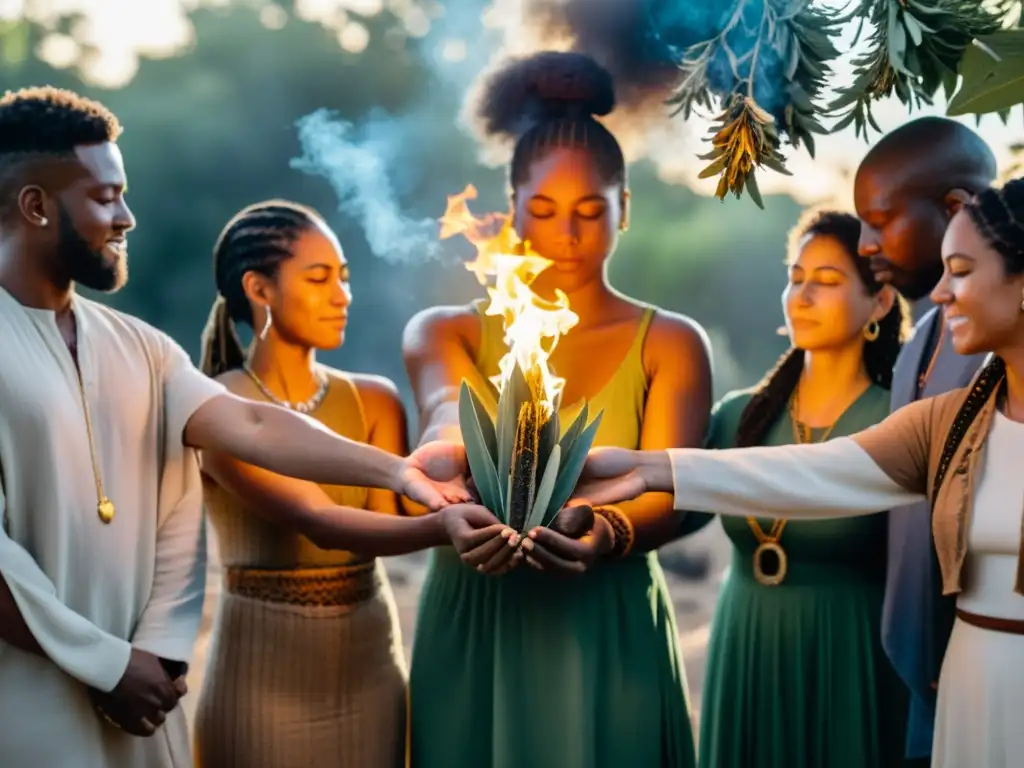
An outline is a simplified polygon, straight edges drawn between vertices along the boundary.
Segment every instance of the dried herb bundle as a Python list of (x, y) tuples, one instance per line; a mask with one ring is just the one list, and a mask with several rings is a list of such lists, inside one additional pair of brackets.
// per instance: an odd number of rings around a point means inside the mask
[[(734, 0), (708, 40), (674, 47), (666, 41), (681, 71), (679, 84), (669, 104), (686, 119), (697, 108), (720, 111), (712, 135), (713, 150), (701, 158), (711, 161), (700, 177), (720, 176), (716, 194), (722, 199), (730, 192), (740, 197), (744, 189), (761, 206), (754, 173), (763, 167), (785, 173), (781, 145), (804, 146), (814, 157), (814, 137), (853, 126), (857, 134), (867, 139), (869, 127), (880, 130), (870, 110), (873, 102), (893, 94), (912, 110), (930, 102), (941, 87), (950, 101), (949, 114), (997, 112), (1006, 120), (1009, 107), (1024, 101), (1024, 29), (1004, 29), (1016, 8), (1024, 15), (1023, 0), (853, 0), (844, 12), (830, 11), (805, 0)], [(867, 49), (854, 58), (854, 82), (836, 86), (836, 96), (827, 106), (817, 103), (833, 75), (832, 63), (841, 56), (834, 43), (842, 25), (859, 18), (858, 43), (863, 39)], [(672, 6), (676, 0), (652, 0), (656, 6)], [(824, 126), (825, 118), (833, 118), (833, 125)], [(959, 74), (964, 78), (955, 96)]]
[(499, 397), (496, 422), (491, 419), (479, 398), (466, 381), (460, 391), (459, 421), (471, 474), (482, 503), (502, 521), (521, 533), (538, 526), (549, 526), (573, 493), (600, 423), (600, 413), (588, 424), (589, 410), (585, 402), (573, 423), (561, 437), (557, 405), (550, 414), (537, 391), (538, 379), (527, 377), (517, 365)]

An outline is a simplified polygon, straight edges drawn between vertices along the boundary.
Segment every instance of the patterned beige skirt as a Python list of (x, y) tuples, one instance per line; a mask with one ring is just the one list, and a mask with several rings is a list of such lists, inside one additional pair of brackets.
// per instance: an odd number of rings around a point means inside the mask
[(195, 728), (196, 765), (205, 768), (399, 768), (405, 765), (407, 671), (396, 605), (383, 565), (379, 561), (363, 566), (295, 571), (228, 571), (212, 635), (209, 660), (197, 708)]

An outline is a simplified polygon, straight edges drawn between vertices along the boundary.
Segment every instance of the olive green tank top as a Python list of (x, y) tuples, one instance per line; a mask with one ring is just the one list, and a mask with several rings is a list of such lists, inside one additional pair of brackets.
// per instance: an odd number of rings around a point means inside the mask
[[(269, 569), (347, 565), (372, 559), (348, 552), (320, 549), (306, 537), (271, 523), (251, 510), (235, 496), (204, 475), (204, 495), (207, 512), (216, 536), (221, 565)], [(328, 390), (319, 407), (308, 415), (338, 434), (358, 442), (367, 442), (368, 430), (364, 409), (354, 382), (341, 372), (320, 365), (320, 369), (328, 378)], [(323, 490), (338, 505), (366, 509), (369, 493), (365, 488), (323, 485)], [(246, 378), (231, 389), (240, 396), (263, 402), (269, 401), (251, 380)]]
[[(649, 383), (642, 359), (644, 341), (655, 311), (655, 307), (646, 307), (643, 314), (634, 340), (615, 373), (588, 402), (590, 420), (602, 411), (602, 420), (595, 437), (595, 445), (639, 449), (643, 417)], [(502, 317), (485, 315), (487, 300), (480, 300), (474, 303), (481, 320), (481, 335), (475, 365), (481, 378), (471, 383), (480, 394), (486, 408), (493, 418), (497, 407), (495, 388), (487, 380), (499, 373), (499, 362), (509, 349), (504, 340)], [(578, 402), (563, 405), (559, 413), (561, 430), (565, 430), (577, 416), (583, 403)]]

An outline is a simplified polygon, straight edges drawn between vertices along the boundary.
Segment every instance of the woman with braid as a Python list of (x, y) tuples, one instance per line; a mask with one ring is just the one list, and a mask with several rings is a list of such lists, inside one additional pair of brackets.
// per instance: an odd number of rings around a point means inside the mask
[[(212, 634), (210, 659), (197, 712), (197, 760), (207, 768), (307, 768), (311, 766), (405, 766), (406, 668), (396, 608), (384, 568), (374, 556), (399, 554), (449, 542), (438, 533), (438, 521), (462, 514), (480, 528), (498, 522), (481, 507), (447, 507), (438, 519), (400, 517), (400, 498), (383, 490), (309, 484), (269, 473), (220, 454), (203, 455), (205, 498), (225, 569), (222, 598)], [(309, 415), (334, 432), (403, 456), (406, 452), (406, 417), (393, 383), (379, 377), (343, 373), (316, 363), (314, 350), (336, 348), (343, 342), (351, 296), (348, 267), (335, 235), (313, 210), (287, 201), (270, 201), (246, 207), (226, 225), (213, 251), (218, 294), (203, 340), (203, 370), (240, 396), (277, 404)], [(234, 330), (238, 322), (254, 327), (254, 343), (246, 354)]]
[[(879, 627), (885, 578), (886, 518), (884, 511), (864, 517), (825, 521), (757, 520), (755, 503), (746, 518), (722, 517), (723, 526), (732, 543), (732, 564), (720, 593), (713, 623), (702, 702), (700, 764), (709, 768), (878, 768), (902, 764), (906, 695), (881, 649)], [(893, 365), (907, 327), (903, 305), (892, 290), (874, 281), (868, 261), (857, 256), (860, 222), (854, 215), (829, 211), (809, 211), (792, 231), (788, 259), (788, 282), (781, 301), (792, 346), (758, 386), (727, 395), (714, 409), (708, 447), (723, 448), (809, 443), (854, 433), (887, 417)], [(683, 521), (684, 531), (698, 529), (712, 516), (693, 512)], [(828, 692), (838, 696), (825, 706), (819, 698)]]
[[(743, 517), (755, 506), (763, 517), (810, 519), (847, 518), (930, 499), (933, 537), (945, 594), (955, 596), (957, 617), (942, 666), (932, 756), (932, 768), (1019, 767), (1024, 746), (1019, 714), (1024, 703), (1024, 560), (1022, 556), (1024, 481), (1020, 458), (1024, 453), (1024, 178), (982, 193), (953, 217), (942, 244), (944, 272), (931, 297), (939, 305), (958, 354), (994, 353), (970, 386), (905, 406), (874, 427), (822, 444), (712, 451), (682, 450), (651, 452), (608, 450), (594, 452), (587, 464), (587, 480), (577, 491), (592, 503), (616, 503), (644, 492), (674, 490), (677, 507)], [(821, 712), (845, 705), (852, 692), (823, 686), (806, 694)], [(791, 716), (784, 698), (771, 713), (782, 724)]]
[[(684, 676), (671, 600), (654, 550), (678, 534), (669, 494), (651, 494), (619, 507), (604, 507), (579, 531), (560, 526), (533, 531), (521, 542), (526, 559), (501, 576), (472, 571), (451, 550), (435, 549), (422, 595), (411, 678), (412, 768), (687, 768), (695, 763)], [(507, 137), (514, 146), (510, 172), (515, 225), (521, 238), (554, 263), (531, 286), (544, 297), (564, 290), (580, 323), (556, 345), (551, 364), (566, 381), (560, 422), (567, 427), (585, 397), (593, 413), (604, 411), (595, 444), (650, 449), (702, 443), (711, 406), (709, 357), (704, 332), (689, 319), (640, 303), (615, 291), (607, 281), (606, 266), (628, 217), (625, 161), (617, 140), (594, 116), (611, 113), (615, 98), (610, 74), (581, 54), (545, 53), (505, 65), (484, 82), (478, 112), (486, 136)], [(469, 380), (493, 410), (496, 395), (488, 381), (507, 349), (501, 319), (477, 305), (431, 309), (413, 319), (407, 329), (404, 351), (425, 437), (459, 438), (456, 402), (461, 381)]]

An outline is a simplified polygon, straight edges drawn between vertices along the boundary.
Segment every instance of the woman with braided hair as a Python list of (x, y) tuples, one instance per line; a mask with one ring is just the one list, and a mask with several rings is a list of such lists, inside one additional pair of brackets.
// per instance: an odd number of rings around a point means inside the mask
[[(415, 518), (400, 516), (402, 500), (386, 490), (309, 484), (263, 471), (224, 455), (206, 452), (203, 457), (205, 501), (226, 573), (196, 720), (197, 761), (208, 768), (307, 768), (312, 765), (404, 767), (406, 736), (406, 668), (397, 611), (384, 568), (375, 556), (400, 554), (450, 542), (449, 524), (465, 517), (481, 529), (499, 522), (482, 507), (460, 505)], [(315, 349), (334, 349), (343, 342), (351, 296), (348, 266), (335, 235), (315, 211), (289, 201), (273, 200), (246, 207), (227, 224), (213, 249), (217, 297), (203, 340), (203, 370), (236, 394), (302, 412), (336, 433), (399, 455), (407, 454), (405, 413), (393, 383), (377, 377), (344, 373), (315, 362)], [(245, 353), (234, 330), (237, 322), (254, 328), (254, 345)]]
[[(950, 336), (958, 354), (994, 353), (970, 386), (905, 406), (874, 427), (821, 444), (714, 451), (688, 450), (641, 452), (610, 449), (594, 451), (587, 464), (587, 479), (577, 492), (592, 503), (615, 503), (644, 492), (674, 490), (677, 507), (743, 517), (755, 505), (764, 517), (811, 519), (851, 517), (929, 499), (932, 505), (932, 531), (945, 594), (956, 597), (957, 617), (940, 673), (932, 768), (1008, 768), (1019, 765), (1024, 745), (1019, 713), (1024, 701), (1024, 476), (1019, 463), (1024, 451), (1024, 178), (983, 192), (953, 217), (942, 244), (944, 273), (931, 298), (941, 306)], [(815, 690), (819, 707), (842, 706), (848, 690)], [(784, 703), (773, 715), (782, 723), (789, 715)]]
[[(435, 549), (422, 594), (410, 681), (412, 768), (689, 768), (695, 761), (684, 676), (671, 600), (654, 549), (678, 535), (669, 494), (651, 494), (619, 507), (600, 508), (580, 529), (559, 525), (533, 531), (521, 542), (526, 558), (506, 573), (491, 575), (470, 569), (451, 550)], [(611, 113), (615, 100), (611, 75), (591, 59), (579, 54), (550, 52), (507, 63), (485, 80), (476, 106), (484, 136), (501, 136), (513, 146), (510, 174), (515, 225), (521, 238), (554, 263), (531, 286), (544, 297), (564, 290), (580, 322), (554, 349), (552, 366), (566, 381), (560, 422), (568, 427), (585, 397), (593, 413), (604, 411), (595, 444), (649, 449), (702, 443), (711, 405), (710, 366), (705, 334), (693, 321), (623, 296), (609, 285), (605, 268), (628, 219), (625, 158), (615, 137), (594, 117)], [(457, 402), (460, 383), (468, 379), (493, 410), (497, 401), (489, 380), (507, 349), (501, 320), (477, 305), (431, 309), (411, 320), (403, 347), (425, 437), (459, 438)]]
[[(732, 564), (720, 593), (712, 627), (702, 701), (700, 764), (709, 768), (879, 768), (903, 764), (906, 695), (881, 648), (879, 630), (885, 577), (886, 512), (851, 519), (798, 521), (756, 519), (756, 503), (747, 518), (723, 517), (721, 522), (732, 543)], [(868, 261), (856, 255), (861, 224), (855, 216), (841, 212), (809, 210), (790, 234), (788, 280), (781, 302), (792, 347), (758, 386), (726, 395), (714, 408), (707, 446), (715, 449), (816, 442), (853, 433), (879, 422), (889, 414), (892, 370), (908, 327), (904, 301), (874, 280)], [(684, 519), (683, 531), (699, 529), (713, 516), (694, 512)], [(826, 708), (817, 700), (821, 691), (843, 691), (843, 699)]]

